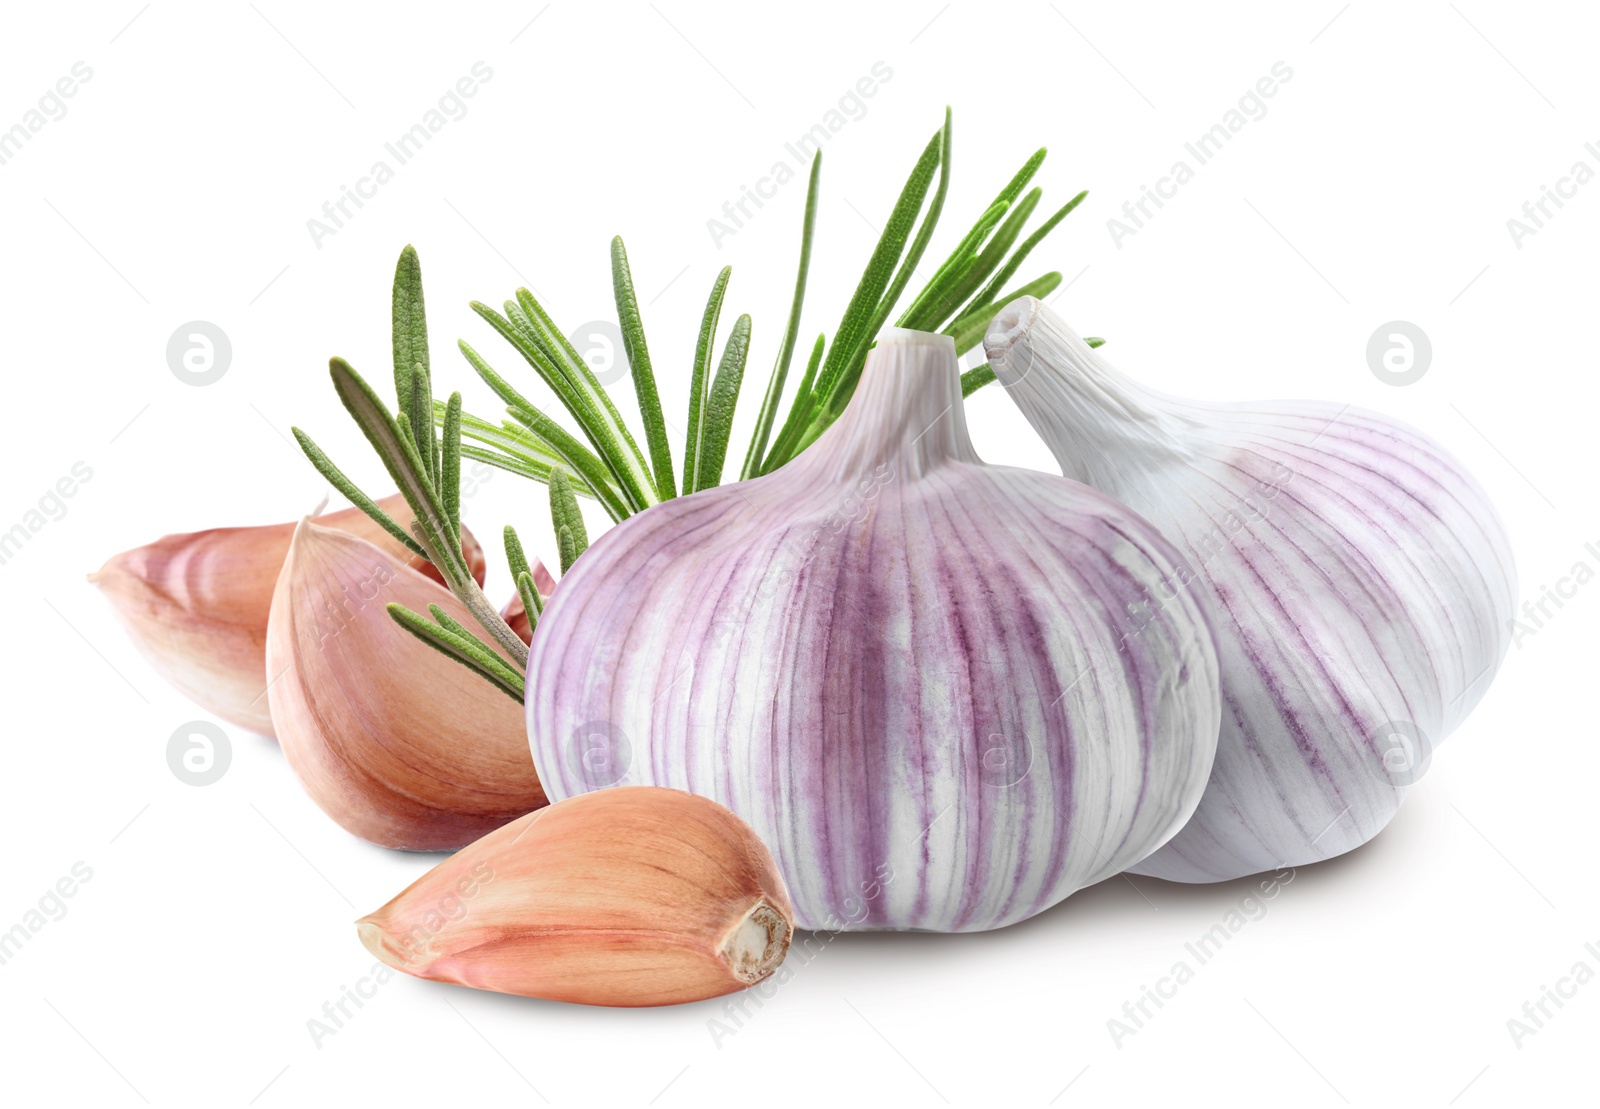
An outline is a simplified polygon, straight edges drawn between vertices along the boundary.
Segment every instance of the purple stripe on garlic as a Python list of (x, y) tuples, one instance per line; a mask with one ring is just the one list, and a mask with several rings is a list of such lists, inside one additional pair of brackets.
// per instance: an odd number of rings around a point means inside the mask
[(1186, 592), (1153, 614), (1134, 610), (1139, 597), (1182, 572), (1182, 558), (1150, 525), (1104, 495), (1060, 477), (982, 464), (967, 437), (954, 345), (946, 336), (891, 329), (878, 340), (846, 413), (804, 454), (772, 475), (661, 503), (606, 532), (571, 569), (538, 622), (529, 657), (528, 734), (547, 789), (557, 798), (624, 783), (677, 787), (714, 798), (748, 821), (775, 855), (803, 927), (971, 931), (1013, 924), (1138, 861), (1171, 837), (1193, 811), (1209, 771), (1219, 720), (1217, 657), (1201, 605)]
[(1053, 452), (1065, 475), (1106, 491), (1157, 525), (1184, 553), (1198, 574), (1182, 591), (1202, 599), (1212, 615), (1222, 667), (1223, 726), (1210, 784), (1195, 817), (1169, 845), (1131, 870), (1137, 873), (1190, 882), (1216, 881), (1337, 856), (1369, 840), (1387, 824), (1436, 745), (1460, 723), (1486, 690), (1509, 644), (1516, 583), (1508, 536), (1480, 487), (1441, 447), (1399, 421), (1352, 407), (1307, 401), (1218, 404), (1183, 400), (1146, 390), (1114, 369), (1041, 302), (1025, 297), (1002, 310), (985, 338), (989, 362), (1013, 399)]

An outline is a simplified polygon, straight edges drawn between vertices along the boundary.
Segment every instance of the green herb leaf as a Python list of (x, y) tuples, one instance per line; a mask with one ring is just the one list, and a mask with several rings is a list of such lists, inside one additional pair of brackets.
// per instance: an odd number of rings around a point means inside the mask
[(597, 451), (612, 461), (619, 485), (627, 495), (636, 510), (641, 511), (658, 501), (653, 482), (643, 456), (615, 406), (588, 366), (528, 290), (520, 288), (517, 292), (518, 301), (545, 347), (579, 393), (583, 396), (598, 420), (596, 431), (603, 441), (595, 443)]
[(717, 276), (702, 318), (692, 369), (683, 479), (683, 493), (687, 495), (695, 491), (699, 470), (698, 460), (703, 448), (708, 395), (712, 383), (710, 366), (714, 353), (715, 334), (725, 293), (731, 274), (731, 267), (724, 267)]
[(653, 465), (655, 488), (661, 501), (677, 496), (669, 439), (646, 342), (631, 272), (622, 238), (618, 235), (611, 242), (611, 258), (614, 296), (622, 335)]
[(563, 573), (576, 559), (579, 553), (574, 536), (570, 528), (564, 526), (557, 529), (557, 542), (560, 562), (563, 567)]
[(341, 358), (330, 360), (330, 373), (341, 400), (371, 444), (405, 498), (414, 515), (413, 534), (419, 529), (423, 533), (420, 541), (430, 559), (447, 578), (470, 576), (459, 549), (446, 541), (439, 526), (445, 515), (433, 487), (426, 475), (413, 441), (402, 433), (400, 426), (389, 414), (377, 395), (359, 374)]
[(437, 487), (440, 477), (436, 463), (436, 444), (431, 410), (433, 401), (429, 389), (429, 385), (425, 371), (420, 363), (413, 366), (409, 408), (402, 411), (402, 415), (409, 421), (408, 428), (419, 458), (430, 481)]
[(983, 306), (995, 299), (998, 292), (1013, 275), (1032, 250), (1069, 214), (1081, 204), (1088, 194), (1086, 190), (1081, 192), (1054, 213), (1037, 229), (1030, 235), (994, 276), (989, 283), (973, 300), (967, 311), (971, 311), (973, 307)]
[(298, 427), (292, 427), (293, 434), (313, 466), (342, 494), (399, 542), (419, 557), (428, 558), (427, 553), (407, 532), (343, 473), (308, 435)]
[(466, 637), (439, 626), (398, 603), (390, 603), (386, 609), (396, 623), (427, 645), (463, 664), (520, 704), (524, 701), (525, 680), (476, 637)]
[(726, 344), (705, 409), (704, 438), (698, 460), (698, 472), (695, 484), (697, 491), (720, 485), (728, 445), (749, 348), (751, 332), (751, 317), (746, 313), (737, 320)]
[[(926, 328), (939, 326), (960, 313), (958, 309), (1001, 263), (1042, 196), (1042, 190), (1035, 188), (1015, 206), (988, 242), (933, 299), (920, 326)], [(979, 306), (975, 301), (968, 310)]]
[(532, 573), (524, 550), (514, 527), (510, 525), (506, 525), (503, 530), (503, 540), (508, 566), (514, 579), (523, 574)]
[(814, 390), (825, 404), (833, 397), (838, 380), (848, 371), (848, 361), (859, 344), (870, 341), (870, 321), (876, 313), (911, 234), (936, 169), (942, 165), (941, 151), (948, 126), (948, 112), (946, 130), (936, 133), (926, 146), (904, 187), (836, 332)]
[(809, 421), (813, 410), (815, 397), (814, 382), (823, 359), (825, 346), (825, 335), (819, 333), (790, 413), (763, 467), (762, 473), (770, 473), (792, 457), (793, 446)]
[(537, 629), (538, 622), (543, 610), (541, 599), (529, 573), (522, 573), (515, 578), (519, 597), (523, 604), (525, 616), (529, 624), (531, 642), (533, 632)]
[(406, 245), (397, 261), (392, 292), (392, 340), (394, 373), (399, 412), (410, 411), (413, 370), (418, 364), (422, 367), (424, 380), (428, 381), (430, 371), (424, 297), (419, 256), (412, 245)]
[(549, 484), (551, 517), (560, 543), (562, 574), (569, 570), (573, 561), (588, 548), (588, 540), (580, 509), (572, 492), (567, 473), (564, 469), (558, 468), (552, 471)]
[[(602, 484), (615, 489), (625, 517), (640, 509), (638, 499), (629, 493), (622, 479), (629, 465), (615, 440), (606, 433), (603, 418), (576, 389), (567, 377), (545, 354), (532, 334), (532, 324), (517, 305), (507, 302), (507, 310), (520, 322), (516, 323), (475, 301), (472, 307), (509, 341), (539, 373), (556, 394), (563, 407), (575, 418), (594, 450), (583, 448), (585, 454), (599, 461), (605, 474)], [(538, 411), (536, 407), (498, 374), (465, 341), (457, 344), (475, 370), (510, 407), (526, 411)], [(584, 474), (593, 486), (596, 476), (585, 469)]]
[(551, 475), (558, 469), (574, 470), (583, 475), (599, 501), (614, 521), (619, 521), (631, 515), (630, 508), (607, 482), (607, 474), (603, 464), (554, 421), (537, 409), (522, 409), (514, 407), (508, 410), (512, 416), (549, 443), (561, 456), (565, 466), (551, 467)]
[[(813, 158), (805, 208), (800, 256), (794, 294), (779, 354), (757, 419), (756, 426), (740, 475), (740, 480), (747, 480), (760, 474), (797, 339), (807, 279), (814, 232), (822, 154), (819, 150)], [(809, 388), (809, 381), (802, 386), (803, 390)]]
[(517, 576), (517, 586), (530, 622), (530, 627), (536, 627), (538, 617), (542, 615), (544, 606), (543, 599), (534, 584), (530, 573), (525, 572)]
[(916, 236), (892, 283), (878, 305), (867, 328), (857, 339), (844, 364), (845, 369), (826, 396), (826, 421), (813, 426), (802, 440), (801, 450), (841, 413), (853, 393), (869, 350), (920, 261), (939, 219), (948, 189), (952, 154), (952, 114), (947, 106), (944, 127), (939, 137), (939, 178), (937, 188)]
[(461, 418), (462, 401), (460, 392), (453, 392), (448, 400), (443, 428), (440, 484), (447, 516), (456, 545), (461, 544), (460, 497)]

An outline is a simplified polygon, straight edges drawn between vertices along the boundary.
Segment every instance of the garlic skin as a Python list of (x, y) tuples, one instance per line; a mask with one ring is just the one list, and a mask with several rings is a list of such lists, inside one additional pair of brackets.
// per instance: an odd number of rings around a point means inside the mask
[(267, 635), (268, 699), (284, 755), (307, 793), (333, 820), (357, 836), (382, 846), (412, 850), (455, 849), (547, 803), (523, 736), (521, 707), (398, 627), (385, 608), (395, 601), (423, 614), (435, 603), (463, 624), (473, 619), (451, 593), (381, 547), (306, 519), (297, 528), (273, 595)]
[[(1172, 583), (1184, 595), (1198, 595), (1212, 614), (1222, 666), (1223, 723), (1210, 784), (1195, 816), (1171, 843), (1130, 871), (1176, 881), (1211, 882), (1334, 857), (1367, 842), (1388, 823), (1437, 744), (1462, 721), (1486, 691), (1509, 645), (1516, 581), (1508, 536), (1482, 489), (1446, 451), (1411, 427), (1371, 411), (1309, 400), (1222, 404), (1187, 401), (1147, 390), (1115, 370), (1047, 307), (1030, 296), (1005, 307), (985, 337), (989, 364), (1070, 477), (1102, 489), (1152, 521), (1188, 556), (1197, 576)], [(1170, 588), (1145, 600), (1150, 608), (1166, 603)]]
[[(265, 640), (272, 595), (295, 529), (293, 522), (267, 526), (222, 528), (169, 536), (114, 556), (88, 580), (102, 590), (139, 651), (163, 678), (206, 711), (229, 722), (267, 736), (275, 735), (268, 708)], [(319, 517), (320, 525), (357, 535), (405, 558), (437, 579), (436, 569), (411, 555), (361, 510), (352, 508)], [(463, 552), (480, 585), (485, 573), (484, 555), (476, 540), (463, 529)], [(396, 494), (377, 503), (394, 518), (404, 519), (409, 510), (402, 495)]]
[(953, 342), (947, 337), (892, 328), (881, 335), (846, 411), (803, 455), (772, 474), (661, 503), (607, 531), (573, 566), (538, 622), (529, 657), (528, 735), (552, 796), (566, 797), (623, 782), (679, 787), (719, 800), (749, 823), (773, 852), (804, 928), (975, 931), (1017, 922), (1138, 861), (1174, 834), (1195, 807), (1210, 767), (1220, 712), (1214, 647), (1200, 606), (1185, 596), (1144, 624), (1128, 617), (1127, 603), (1179, 569), (1178, 555), (1152, 527), (1100, 493), (1054, 476), (982, 464), (968, 440)]
[(743, 989), (769, 977), (783, 959), (793, 935), (792, 909), (770, 855), (749, 828), (728, 810), (700, 796), (667, 789), (638, 787), (600, 791), (559, 802), (494, 831), (436, 866), (385, 906), (356, 922), (362, 943), (384, 963), (420, 978), (556, 1001), (613, 1006), (648, 1006), (693, 1002)]

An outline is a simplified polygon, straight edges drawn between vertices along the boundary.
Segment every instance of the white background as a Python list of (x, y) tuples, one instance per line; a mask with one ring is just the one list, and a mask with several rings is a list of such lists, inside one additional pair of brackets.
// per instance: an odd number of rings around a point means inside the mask
[[(298, 423), (377, 492), (381, 473), (332, 395), (324, 367), (334, 352), (386, 380), (389, 278), (400, 246), (415, 243), (424, 262), (437, 383), (488, 416), (497, 406), (450, 346), (466, 336), (527, 387), (532, 377), (465, 306), (531, 284), (565, 326), (612, 316), (606, 242), (626, 236), (669, 416), (684, 410), (694, 328), (717, 268), (735, 267), (724, 320), (755, 314), (755, 354), (729, 466), (737, 465), (788, 303), (805, 183), (798, 177), (718, 248), (705, 224), (880, 61), (893, 75), (826, 147), (817, 251), (802, 339), (833, 328), (900, 183), (949, 102), (956, 109), (954, 187), (929, 260), (939, 259), (1031, 150), (1048, 144), (1045, 210), (1085, 187), (1092, 195), (1025, 268), (1062, 270), (1071, 285), (1054, 305), (1134, 376), (1169, 392), (1219, 399), (1304, 395), (1358, 403), (1413, 421), (1463, 459), (1493, 496), (1513, 535), (1524, 599), (1594, 554), (1595, 258), (1600, 182), (1588, 184), (1519, 249), (1505, 223), (1600, 141), (1595, 14), (1572, 4), (975, 4), (621, 5), (479, 3), (429, 11), (271, 1), (195, 4), (9, 5), (0, 30), (0, 126), (10, 126), (80, 60), (94, 76), (0, 172), (7, 401), (1, 531), (81, 460), (94, 477), (0, 574), (7, 618), (0, 931), (16, 923), (80, 860), (94, 876), (0, 973), (1, 1096), (11, 1104), (297, 1105), (462, 1102), (533, 1104), (1165, 1104), (1202, 1098), (1311, 1104), (1499, 1105), (1591, 1096), (1600, 984), (1589, 984), (1518, 1048), (1505, 1023), (1600, 943), (1593, 851), (1597, 584), (1510, 653), (1497, 683), (1381, 838), (1350, 857), (1305, 870), (1140, 1032), (1116, 1046), (1106, 1026), (1251, 888), (1115, 879), (997, 934), (842, 936), (720, 1044), (707, 1029), (721, 1002), (655, 1011), (602, 1011), (485, 994), (397, 977), (318, 1047), (306, 1024), (373, 965), (350, 925), (436, 861), (357, 843), (303, 797), (273, 743), (230, 727), (233, 767), (215, 786), (194, 789), (167, 770), (168, 735), (201, 714), (144, 665), (84, 576), (111, 554), (171, 531), (292, 519), (316, 504), (325, 486), (284, 437)], [(494, 76), (420, 155), (319, 249), (305, 225), (480, 60)], [(1281, 60), (1294, 75), (1251, 123), (1135, 236), (1116, 246), (1105, 224)], [(480, 536), (510, 521), (549, 559), (543, 490), (498, 473), (467, 504)], [(1049, 457), (999, 390), (969, 403), (974, 438), (987, 459), (1050, 469)], [(204, 389), (179, 382), (164, 360), (168, 336), (194, 319), (216, 322), (233, 341), (230, 371)], [(1434, 366), (1405, 389), (1378, 382), (1363, 355), (1370, 334), (1399, 318), (1432, 336)], [(510, 593), (497, 558), (491, 594)]]

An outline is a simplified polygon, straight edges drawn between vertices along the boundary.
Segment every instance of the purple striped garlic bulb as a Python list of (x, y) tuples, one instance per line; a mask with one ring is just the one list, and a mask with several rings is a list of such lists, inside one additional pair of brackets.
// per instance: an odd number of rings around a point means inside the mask
[(1508, 536), (1482, 489), (1442, 448), (1403, 422), (1351, 407), (1306, 400), (1223, 404), (1187, 401), (1147, 390), (1115, 370), (1042, 303), (1028, 296), (1005, 307), (985, 336), (989, 364), (1069, 477), (1109, 493), (1157, 525), (1183, 552), (1195, 571), (1140, 599), (1141, 611), (1158, 612), (1180, 599), (1201, 598), (1211, 615), (1222, 667), (1223, 724), (1210, 783), (1195, 816), (1166, 847), (1130, 870), (1185, 883), (1218, 881), (1334, 857), (1366, 843), (1391, 820), (1409, 787), (1426, 769), (1433, 747), (1460, 723), (1485, 693), (1508, 647), (1516, 584)]
[(1209, 771), (1219, 720), (1217, 660), (1200, 604), (1186, 594), (1148, 620), (1130, 616), (1130, 603), (1180, 571), (1182, 559), (1148, 523), (1102, 494), (1056, 476), (982, 464), (967, 437), (954, 345), (947, 336), (891, 329), (878, 340), (847, 410), (803, 455), (771, 475), (664, 502), (610, 530), (572, 567), (538, 622), (529, 659), (528, 727), (536, 764), (555, 799), (623, 783), (676, 787), (716, 799), (750, 824), (775, 856), (803, 928), (973, 931), (1013, 924), (1139, 861), (1171, 837), (1192, 812)]

